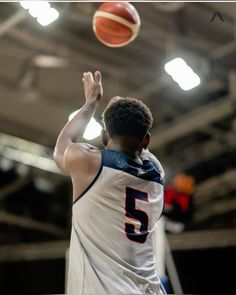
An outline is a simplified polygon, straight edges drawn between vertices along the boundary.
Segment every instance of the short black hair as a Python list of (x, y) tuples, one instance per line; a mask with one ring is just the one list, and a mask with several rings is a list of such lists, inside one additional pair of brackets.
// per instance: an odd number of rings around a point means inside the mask
[(149, 108), (140, 100), (133, 98), (114, 97), (110, 101), (103, 113), (102, 116), (105, 127), (111, 137), (125, 136), (129, 136), (137, 138), (142, 139), (146, 133), (148, 133), (152, 126), (153, 120), (152, 114)]

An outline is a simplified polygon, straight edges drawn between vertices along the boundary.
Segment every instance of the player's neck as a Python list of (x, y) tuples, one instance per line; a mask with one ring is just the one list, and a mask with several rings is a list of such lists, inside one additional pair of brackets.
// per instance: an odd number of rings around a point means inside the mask
[(116, 140), (109, 140), (108, 145), (107, 143), (107, 148), (115, 150), (117, 150), (121, 151), (134, 160), (139, 162), (141, 161), (140, 158), (141, 151), (137, 149), (137, 146), (134, 147), (130, 141)]

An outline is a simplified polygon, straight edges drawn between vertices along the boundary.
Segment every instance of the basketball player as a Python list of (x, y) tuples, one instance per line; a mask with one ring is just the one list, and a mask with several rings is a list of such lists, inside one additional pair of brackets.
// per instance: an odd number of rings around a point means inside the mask
[(59, 168), (65, 173), (70, 174), (73, 185), (73, 211), (69, 261), (68, 293), (73, 295), (86, 294), (102, 295), (107, 294), (166, 294), (156, 273), (154, 251), (155, 229), (163, 207), (163, 170), (158, 161), (147, 149), (150, 139), (149, 131), (153, 120), (150, 110), (140, 101), (135, 99), (116, 97), (111, 100), (103, 114), (104, 129), (102, 133), (102, 139), (105, 149), (101, 150), (88, 144), (82, 143), (82, 137), (87, 125), (97, 108), (103, 93), (100, 72), (95, 72), (94, 78), (91, 71), (83, 74), (84, 89), (86, 101), (84, 105), (72, 120), (67, 123), (59, 135), (54, 152), (54, 158)]

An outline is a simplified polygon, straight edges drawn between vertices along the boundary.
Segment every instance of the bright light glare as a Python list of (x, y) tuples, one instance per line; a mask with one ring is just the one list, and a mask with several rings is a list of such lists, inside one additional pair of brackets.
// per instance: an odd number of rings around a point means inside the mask
[[(99, 136), (100, 136), (102, 128), (100, 124), (92, 117), (84, 133), (83, 137), (87, 140), (91, 140)], [(76, 111), (69, 115), (69, 121), (73, 119), (73, 117), (77, 114), (79, 110)]]
[(169, 62), (165, 64), (165, 68), (166, 72), (170, 75), (172, 75), (172, 73), (178, 69), (179, 70), (183, 70), (186, 66), (187, 65), (185, 61), (181, 58), (176, 58), (174, 59)]
[(59, 16), (59, 14), (57, 10), (53, 8), (51, 8), (51, 9), (44, 14), (45, 15), (40, 15), (37, 19), (37, 20), (42, 26), (46, 26), (56, 20)]
[(165, 70), (172, 78), (176, 83), (178, 83), (181, 88), (186, 91), (191, 89), (199, 85), (200, 83), (200, 79), (198, 75), (192, 70), (182, 58), (176, 58), (165, 64)]
[(50, 4), (46, 1), (20, 1), (20, 5), (25, 9), (34, 9), (43, 10), (50, 9)]
[(199, 85), (200, 83), (200, 79), (194, 72), (193, 75), (188, 79), (184, 80), (180, 82), (179, 81), (179, 85), (183, 90), (187, 91)]
[(93, 118), (92, 118), (89, 123), (87, 127), (83, 136), (85, 139), (90, 140), (91, 140), (99, 136), (101, 133), (102, 128), (100, 124)]
[(29, 8), (29, 13), (32, 17), (36, 17), (35, 18), (40, 16), (44, 14), (44, 13), (48, 13), (49, 10), (50, 12), (50, 4), (48, 2), (40, 1), (32, 1)]
[(20, 1), (20, 5), (25, 9), (29, 9), (32, 3), (32, 1)]
[(49, 2), (45, 1), (20, 1), (20, 5), (25, 9), (29, 9), (28, 10), (29, 13), (32, 17), (37, 18), (38, 24), (39, 22), (42, 26), (46, 26), (48, 25), (54, 21), (59, 17), (59, 13), (56, 9), (51, 7)]

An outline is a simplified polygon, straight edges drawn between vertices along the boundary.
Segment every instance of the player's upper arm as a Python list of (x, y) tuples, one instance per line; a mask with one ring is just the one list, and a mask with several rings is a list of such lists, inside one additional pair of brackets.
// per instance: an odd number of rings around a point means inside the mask
[(58, 166), (63, 172), (67, 174), (71, 174), (79, 169), (84, 168), (82, 169), (86, 168), (85, 166), (90, 164), (90, 162), (92, 159), (90, 156), (91, 150), (98, 150), (98, 149), (88, 144), (82, 143), (72, 143), (70, 144), (69, 144), (60, 160), (60, 163), (58, 163), (55, 158), (55, 162), (56, 161)]

